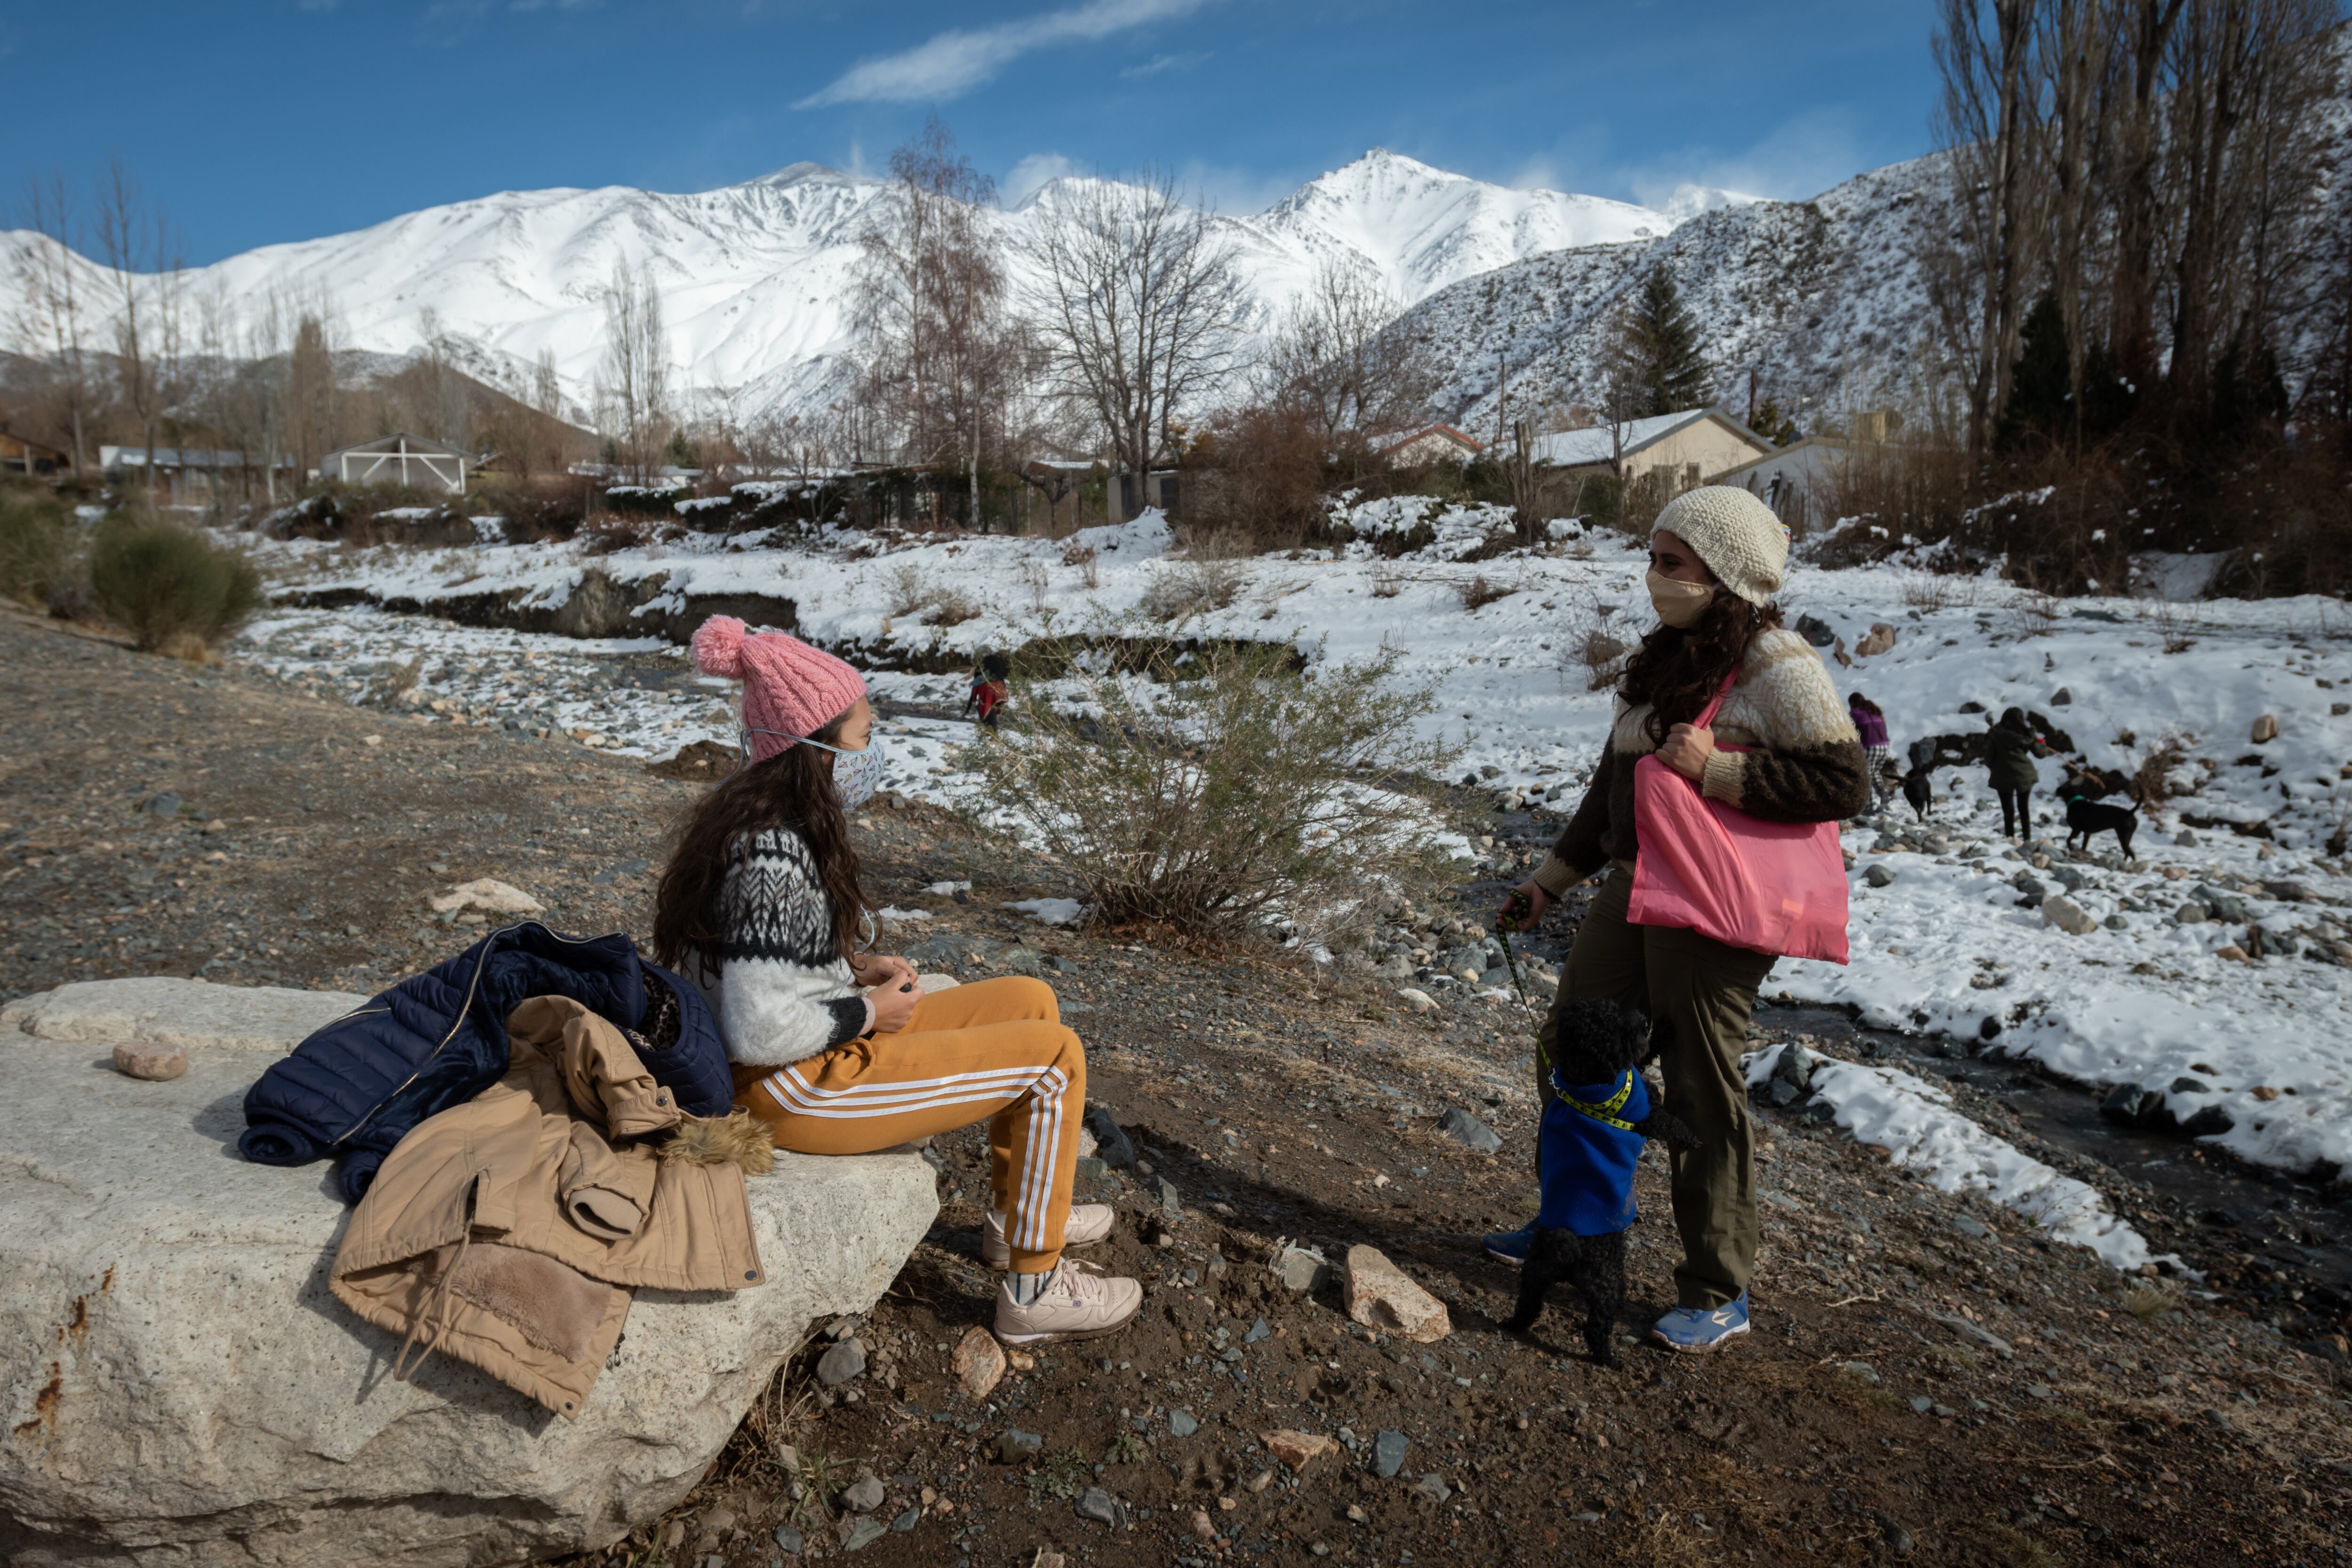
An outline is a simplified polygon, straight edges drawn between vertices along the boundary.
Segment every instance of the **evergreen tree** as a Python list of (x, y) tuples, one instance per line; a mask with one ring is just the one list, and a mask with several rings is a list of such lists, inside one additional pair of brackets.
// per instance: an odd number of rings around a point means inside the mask
[(1626, 319), (1629, 335), (1644, 365), (1641, 416), (1659, 416), (1706, 405), (1711, 395), (1711, 375), (1699, 347), (1697, 323), (1682, 304), (1672, 275), (1661, 265), (1647, 275)]
[(2063, 438), (2072, 427), (2070, 353), (2063, 313), (2054, 294), (2046, 290), (2032, 304), (2021, 329), (2019, 357), (2014, 363), (2011, 395), (1995, 438), (1998, 449), (2013, 451), (2029, 439), (2057, 440)]
[(1748, 426), (1775, 445), (1784, 447), (1800, 437), (1801, 433), (1794, 418), (1780, 409), (1776, 399), (1769, 397), (1756, 411)]

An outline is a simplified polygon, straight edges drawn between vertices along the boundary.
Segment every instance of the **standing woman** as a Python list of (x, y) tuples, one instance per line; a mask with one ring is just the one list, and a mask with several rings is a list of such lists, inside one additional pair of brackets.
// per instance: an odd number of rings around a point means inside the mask
[(2033, 732), (2022, 710), (2014, 706), (2008, 708), (1989, 732), (1987, 755), (1988, 781), (1999, 798), (2004, 821), (2004, 837), (2031, 838), (2033, 831), (2030, 800), (2031, 792), (2039, 782), (2034, 757), (2057, 753)]
[(908, 961), (857, 951), (867, 908), (845, 816), (873, 795), (883, 763), (862, 675), (845, 662), (780, 632), (747, 636), (741, 621), (715, 616), (696, 631), (692, 649), (704, 672), (741, 681), (749, 764), (698, 799), (683, 820), (656, 891), (653, 947), (659, 961), (697, 980), (710, 999), (732, 1062), (737, 1103), (769, 1126), (777, 1147), (811, 1154), (866, 1153), (990, 1121), (991, 1201), (982, 1237), (982, 1258), (1008, 1273), (996, 1304), (995, 1334), (1009, 1344), (1096, 1337), (1122, 1328), (1143, 1304), (1141, 1286), (1062, 1258), (1063, 1248), (1104, 1240), (1115, 1217), (1108, 1205), (1070, 1204), (1087, 1081), (1082, 1044), (1059, 1020), (1055, 994), (1041, 980), (1005, 976), (922, 995)]
[(1863, 747), (1868, 779), (1882, 811), (1891, 792), (1887, 775), (1892, 748), (1882, 708), (1857, 690), (1847, 698), (1849, 712)]
[[(1634, 812), (1636, 763), (1650, 752), (1716, 799), (1759, 819), (1799, 824), (1842, 821), (1869, 804), (1862, 743), (1826, 670), (1805, 639), (1784, 629), (1771, 596), (1782, 585), (1788, 540), (1775, 513), (1746, 489), (1709, 486), (1686, 492), (1665, 507), (1652, 530), (1648, 588), (1661, 623), (1633, 654), (1617, 692), (1612, 727), (1585, 796), (1542, 867), (1517, 890), (1531, 909), (1521, 923), (1532, 925), (1550, 901), (1604, 866), (1610, 874), (1574, 938), (1554, 1008), (1538, 1036), (1538, 1093), (1546, 1107), (1556, 1090), (1547, 1068), (1563, 1003), (1584, 996), (1607, 996), (1671, 1027), (1661, 1056), (1665, 1107), (1698, 1135), (1698, 1149), (1671, 1153), (1672, 1205), (1685, 1256), (1675, 1275), (1679, 1305), (1656, 1323), (1652, 1338), (1675, 1351), (1707, 1351), (1748, 1329), (1748, 1288), (1758, 1244), (1752, 1135), (1740, 1058), (1759, 987), (1775, 962), (1771, 954), (1729, 946), (1688, 929), (1631, 924), (1627, 912), (1638, 848)], [(1524, 1260), (1534, 1226), (1486, 1237), (1489, 1250), (1509, 1261)], [(1731, 683), (1710, 731), (1693, 723), (1724, 689)]]

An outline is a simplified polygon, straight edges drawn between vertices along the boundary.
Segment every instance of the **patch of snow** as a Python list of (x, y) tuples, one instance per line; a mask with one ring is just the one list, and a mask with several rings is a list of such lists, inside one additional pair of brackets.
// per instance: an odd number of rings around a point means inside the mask
[(1025, 913), (1032, 919), (1049, 925), (1073, 926), (1078, 924), (1086, 916), (1088, 907), (1076, 899), (1047, 897), (1011, 902), (1004, 907)]

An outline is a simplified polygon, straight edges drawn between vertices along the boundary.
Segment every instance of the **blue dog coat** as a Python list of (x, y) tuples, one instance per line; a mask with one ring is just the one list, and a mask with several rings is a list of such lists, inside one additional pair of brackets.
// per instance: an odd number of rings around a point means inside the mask
[(1651, 1114), (1646, 1081), (1629, 1068), (1618, 1080), (1586, 1086), (1563, 1085), (1555, 1071), (1551, 1082), (1558, 1096), (1547, 1109), (1540, 1127), (1538, 1158), (1542, 1197), (1538, 1221), (1541, 1227), (1591, 1237), (1612, 1234), (1630, 1228), (1636, 1216), (1632, 1178), (1644, 1138), (1633, 1128)]

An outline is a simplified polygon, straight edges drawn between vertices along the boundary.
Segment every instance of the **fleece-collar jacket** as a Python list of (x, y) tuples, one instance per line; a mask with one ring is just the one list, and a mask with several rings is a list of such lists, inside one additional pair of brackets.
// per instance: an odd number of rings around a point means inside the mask
[[(1836, 821), (1860, 814), (1871, 802), (1867, 763), (1852, 717), (1815, 651), (1801, 637), (1782, 627), (1757, 634), (1711, 728), (1717, 748), (1705, 765), (1701, 783), (1704, 795), (1764, 820), (1796, 823)], [(1635, 763), (1656, 749), (1645, 726), (1653, 710), (1617, 698), (1612, 729), (1584, 796), (1534, 879), (1555, 898), (1612, 861), (1632, 863), (1639, 854), (1634, 812)]]
[(1590, 1237), (1613, 1234), (1630, 1227), (1637, 1218), (1632, 1181), (1644, 1136), (1633, 1129), (1650, 1115), (1649, 1087), (1641, 1074), (1628, 1070), (1613, 1080), (1591, 1085), (1565, 1085), (1553, 1074), (1557, 1096), (1548, 1104), (1539, 1128), (1538, 1158), (1541, 1194), (1538, 1224), (1545, 1228)]

